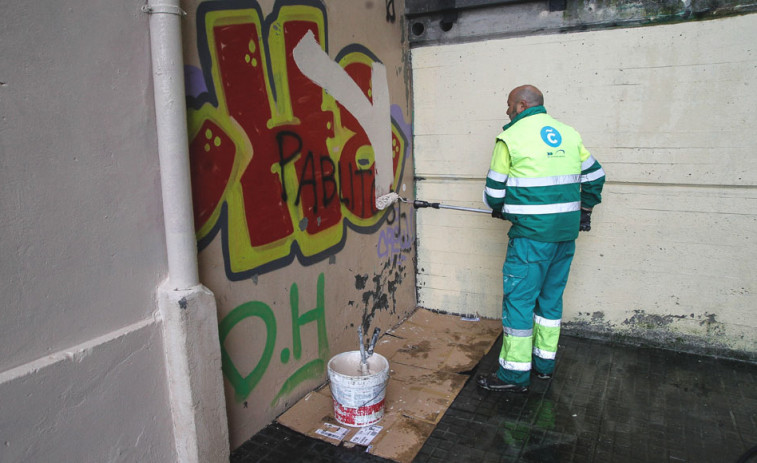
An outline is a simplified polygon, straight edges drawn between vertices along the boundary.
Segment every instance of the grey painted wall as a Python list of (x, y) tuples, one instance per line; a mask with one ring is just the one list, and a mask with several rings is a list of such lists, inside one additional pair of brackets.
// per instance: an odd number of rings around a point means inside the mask
[(2, 16), (0, 30), (2, 126), (0, 199), (3, 216), (0, 249), (3, 278), (0, 283), (7, 308), (0, 326), (0, 368), (8, 369), (141, 320), (154, 312), (153, 289), (165, 274), (160, 195), (150, 77), (150, 59), (145, 16), (139, 10), (139, 2), (133, 1), (107, 7), (95, 1), (79, 0), (56, 6), (44, 1), (26, 3), (24, 8)]
[(0, 294), (2, 298), (2, 322), (0, 328), (0, 460), (4, 462), (27, 461), (171, 461), (174, 454), (160, 324), (155, 318), (155, 290), (166, 274), (161, 201), (152, 92), (147, 16), (140, 12), (143, 1), (107, 2), (88, 0), (57, 2), (34, 0), (6, 10), (0, 18), (0, 216)]

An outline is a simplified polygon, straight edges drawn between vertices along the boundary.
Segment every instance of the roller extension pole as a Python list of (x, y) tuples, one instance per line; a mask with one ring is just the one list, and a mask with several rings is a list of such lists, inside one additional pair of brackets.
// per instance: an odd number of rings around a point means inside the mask
[[(415, 209), (421, 208), (448, 209), (471, 212), (491, 214), (492, 210), (480, 209), (446, 205), (438, 203), (431, 203), (427, 201), (415, 200), (412, 203)], [(378, 210), (383, 210), (397, 202), (409, 203), (408, 200), (398, 195), (397, 193), (392, 192), (390, 193), (376, 198), (376, 206)]]
[(448, 209), (489, 214), (490, 215), (492, 211), (491, 210), (471, 208), (464, 207), (458, 206), (454, 206), (446, 205), (438, 203), (430, 203), (426, 201), (418, 200), (414, 200), (412, 205), (416, 208), (426, 208), (428, 207), (436, 209)]

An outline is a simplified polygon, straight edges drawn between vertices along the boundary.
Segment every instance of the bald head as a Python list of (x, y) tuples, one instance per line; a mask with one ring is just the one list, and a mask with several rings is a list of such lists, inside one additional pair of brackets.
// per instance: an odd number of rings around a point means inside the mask
[(532, 85), (524, 85), (517, 87), (510, 92), (508, 99), (508, 108), (507, 113), (512, 121), (518, 114), (531, 107), (538, 106), (542, 106), (544, 102), (543, 94), (539, 89)]

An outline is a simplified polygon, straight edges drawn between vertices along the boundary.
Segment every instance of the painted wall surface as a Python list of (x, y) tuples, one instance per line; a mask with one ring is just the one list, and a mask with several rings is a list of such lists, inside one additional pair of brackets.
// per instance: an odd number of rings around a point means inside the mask
[(71, 348), (37, 360), (28, 365), (0, 373), (0, 396), (4, 399), (0, 417), (0, 462), (72, 461), (87, 462), (134, 461), (175, 461), (171, 420), (166, 390), (167, 383), (163, 362), (163, 345), (160, 332), (153, 320), (148, 319)]
[(0, 16), (0, 215), (0, 293), (3, 299), (0, 338), (0, 461), (172, 461), (174, 453), (159, 321), (154, 320), (156, 287), (167, 276), (152, 92), (147, 16), (140, 12), (143, 0), (107, 3), (85, 0), (58, 2), (33, 0)]
[(384, 211), (376, 210), (375, 197), (393, 190), (410, 197), (413, 191), (409, 117), (409, 72), (403, 35), (402, 2), (353, 1), (231, 1), (188, 2), (185, 35), (185, 61), (194, 207), (202, 282), (216, 294), (232, 448), (239, 445), (305, 394), (326, 380), (328, 360), (335, 354), (358, 348), (358, 326), (370, 334), (376, 326), (386, 331), (415, 309), (414, 228), (412, 210), (398, 203)]
[[(495, 137), (507, 121), (506, 100), (510, 89), (527, 82), (543, 89), (548, 112), (581, 131), (585, 144), (608, 172), (603, 201), (594, 211), (591, 232), (581, 234), (565, 298), (564, 328), (576, 333), (622, 338), (682, 349), (757, 359), (756, 323), (752, 313), (757, 301), (754, 233), (757, 228), (757, 159), (752, 154), (751, 136), (755, 122), (757, 67), (757, 14), (715, 20), (660, 26), (514, 38), (413, 49), (414, 133), (418, 198), (480, 208), (482, 191)], [(483, 215), (421, 209), (418, 213), (418, 270), (419, 306), (498, 318), (501, 313), (501, 269), (505, 254), (507, 224)]]

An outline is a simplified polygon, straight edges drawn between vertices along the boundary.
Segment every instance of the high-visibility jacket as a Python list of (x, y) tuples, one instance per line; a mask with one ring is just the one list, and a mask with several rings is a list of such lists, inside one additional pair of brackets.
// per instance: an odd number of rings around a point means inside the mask
[(581, 137), (575, 129), (549, 116), (541, 105), (528, 109), (517, 116), (497, 137), (484, 192), (484, 202), (493, 209), (499, 209), (512, 224), (508, 234), (511, 238), (524, 237), (543, 242), (557, 242), (574, 240), (578, 237), (581, 207), (590, 208), (601, 202), (601, 193), (605, 179), (604, 170), (584, 146)]

